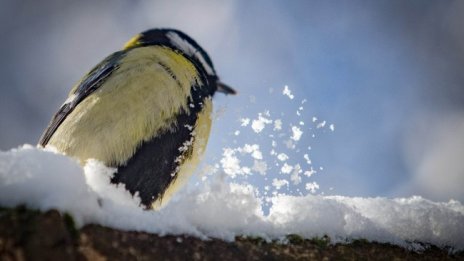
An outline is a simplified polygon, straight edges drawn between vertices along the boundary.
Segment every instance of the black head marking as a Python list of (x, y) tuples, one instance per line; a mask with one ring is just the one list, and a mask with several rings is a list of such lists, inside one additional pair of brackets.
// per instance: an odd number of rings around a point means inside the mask
[(153, 45), (162, 45), (167, 46), (182, 53), (191, 60), (205, 72), (209, 78), (217, 78), (211, 59), (204, 49), (194, 40), (186, 34), (178, 30), (172, 29), (151, 29), (141, 33), (126, 44), (126, 49), (139, 47)]

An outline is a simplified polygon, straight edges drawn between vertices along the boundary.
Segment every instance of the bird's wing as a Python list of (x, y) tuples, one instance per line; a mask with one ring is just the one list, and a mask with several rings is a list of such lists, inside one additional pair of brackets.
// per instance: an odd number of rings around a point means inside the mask
[(67, 100), (53, 117), (51, 121), (39, 140), (39, 145), (45, 147), (57, 129), (65, 119), (74, 109), (78, 104), (101, 86), (105, 81), (119, 66), (119, 62), (126, 52), (124, 51), (120, 51), (112, 54), (106, 58), (89, 72), (71, 91)]

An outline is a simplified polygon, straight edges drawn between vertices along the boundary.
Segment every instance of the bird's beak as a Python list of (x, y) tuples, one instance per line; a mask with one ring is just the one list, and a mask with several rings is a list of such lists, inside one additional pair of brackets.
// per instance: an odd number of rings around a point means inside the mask
[(217, 91), (223, 93), (227, 95), (229, 94), (234, 95), (238, 93), (232, 88), (225, 84), (220, 81), (217, 81)]

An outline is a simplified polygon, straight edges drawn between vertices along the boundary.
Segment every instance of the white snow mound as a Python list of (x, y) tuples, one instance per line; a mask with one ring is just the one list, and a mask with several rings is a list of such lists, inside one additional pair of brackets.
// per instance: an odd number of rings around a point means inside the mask
[(458, 250), (464, 249), (464, 207), (460, 202), (452, 200), (448, 202), (437, 203), (418, 197), (394, 199), (378, 198), (354, 198), (339, 196), (322, 196), (316, 195), (298, 196), (273, 196), (269, 215), (264, 215), (261, 209), (262, 203), (257, 195), (257, 190), (250, 185), (233, 184), (223, 181), (224, 175), (217, 174), (217, 178), (197, 186), (188, 187), (175, 196), (167, 206), (159, 211), (145, 211), (138, 207), (139, 200), (130, 196), (123, 188), (110, 185), (109, 180), (114, 170), (107, 168), (95, 161), (89, 161), (83, 169), (73, 160), (65, 156), (26, 145), (20, 148), (0, 153), (0, 206), (13, 207), (24, 203), (27, 207), (45, 210), (55, 208), (72, 215), (79, 226), (90, 223), (95, 223), (124, 230), (144, 231), (162, 234), (189, 234), (203, 238), (214, 237), (232, 241), (236, 235), (250, 235), (268, 238), (279, 238), (292, 233), (309, 238), (327, 235), (335, 242), (358, 238), (382, 242), (388, 242), (404, 246), (411, 246), (408, 242), (418, 241), (439, 246), (448, 246)]

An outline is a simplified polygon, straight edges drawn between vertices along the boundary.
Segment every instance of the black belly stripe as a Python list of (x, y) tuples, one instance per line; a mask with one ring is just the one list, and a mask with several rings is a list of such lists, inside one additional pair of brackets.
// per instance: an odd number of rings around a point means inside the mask
[(134, 195), (137, 191), (141, 199), (141, 203), (148, 208), (154, 201), (163, 196), (163, 194), (176, 177), (170, 174), (175, 173), (179, 163), (174, 160), (180, 156), (189, 157), (184, 153), (189, 153), (189, 150), (180, 152), (179, 148), (192, 138), (192, 131), (190, 126), (194, 127), (198, 116), (196, 112), (188, 114), (184, 112), (176, 116), (176, 125), (172, 131), (168, 131), (148, 141), (142, 143), (133, 156), (127, 162), (124, 166), (117, 166), (117, 171), (111, 181), (116, 184), (123, 183), (128, 191)]

